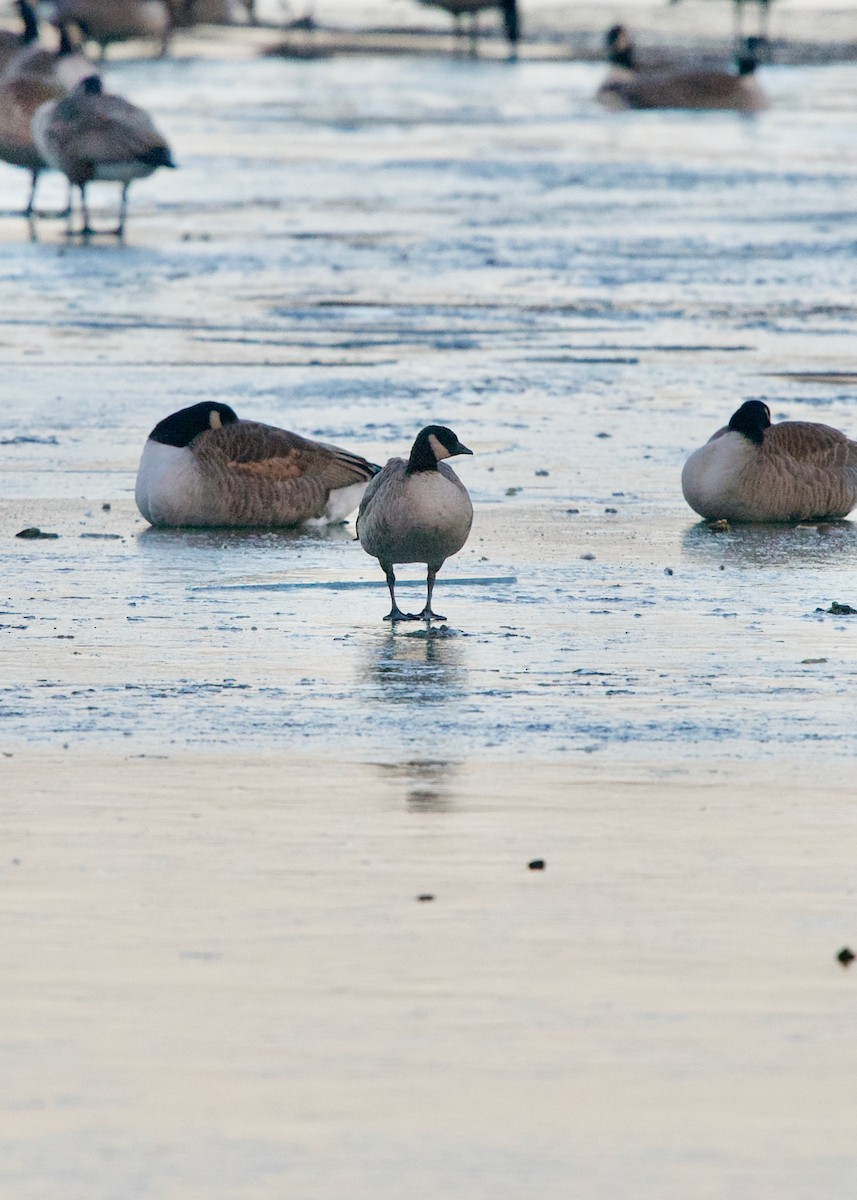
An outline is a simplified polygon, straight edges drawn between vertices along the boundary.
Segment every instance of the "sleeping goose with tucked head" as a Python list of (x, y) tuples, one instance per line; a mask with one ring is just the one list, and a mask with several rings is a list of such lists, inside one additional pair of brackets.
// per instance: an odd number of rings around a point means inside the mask
[(845, 517), (857, 504), (857, 443), (827, 425), (800, 421), (785, 421), (772, 426), (768, 407), (758, 400), (746, 401), (733, 415), (728, 425), (715, 433), (708, 442), (689, 457), (682, 472), (682, 488), (687, 503), (706, 520), (726, 519), (738, 522), (784, 522)]
[(356, 508), (369, 480), (381, 469), (358, 455), (266, 424), (239, 419), (231, 407), (221, 402), (201, 402), (170, 415), (155, 426), (145, 444), (138, 470), (135, 497), (142, 516), (154, 526), (270, 528), (341, 522)]
[[(358, 513), (357, 534), (364, 551), (377, 558), (386, 576), (391, 599), (391, 612), (384, 618), (389, 621), (446, 619), (432, 610), (431, 603), (435, 578), (445, 559), (458, 552), (466, 542), (472, 524), (473, 510), (468, 492), (453, 470), (442, 460), (457, 455), (471, 455), (472, 451), (460, 443), (454, 432), (446, 426), (430, 425), (417, 434), (408, 460), (392, 458), (367, 487)], [(427, 566), (427, 600), (424, 609), (417, 616), (402, 612), (396, 603), (394, 564), (424, 562)]]

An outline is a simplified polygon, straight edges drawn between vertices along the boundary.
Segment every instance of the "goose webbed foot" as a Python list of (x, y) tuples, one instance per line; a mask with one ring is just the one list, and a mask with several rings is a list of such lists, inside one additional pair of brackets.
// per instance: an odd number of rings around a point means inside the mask
[(427, 621), (444, 621), (448, 619), (445, 616), (434, 612), (428, 604), (418, 615), (415, 619)]
[(394, 606), (389, 613), (385, 615), (383, 619), (392, 623), (396, 623), (402, 621), (414, 621), (420, 619), (417, 615), (410, 613), (406, 613), (399, 609), (398, 606)]

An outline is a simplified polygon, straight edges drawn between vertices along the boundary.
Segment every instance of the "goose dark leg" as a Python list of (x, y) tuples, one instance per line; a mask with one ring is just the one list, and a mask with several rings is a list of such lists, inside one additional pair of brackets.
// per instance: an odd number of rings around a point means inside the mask
[(86, 195), (85, 184), (80, 184), (80, 190), (81, 209), (83, 222), (81, 230), (81, 236), (87, 238), (95, 233), (90, 224), (90, 215)]
[(442, 621), (447, 619), (443, 616), (432, 611), (431, 604), (432, 596), (436, 575), (440, 567), (434, 568), (429, 565), (427, 576), (427, 600), (424, 608), (417, 619), (429, 621), (432, 619)]
[(384, 619), (393, 623), (404, 620), (408, 621), (417, 619), (413, 614), (405, 613), (398, 607), (395, 597), (395, 577), (392, 565), (387, 565), (381, 564), (386, 576), (391, 599), (391, 612), (385, 616)]
[(122, 185), (119, 218), (118, 226), (115, 232), (116, 236), (119, 241), (124, 241), (124, 236), (127, 213), (127, 197), (130, 184), (126, 183)]
[(66, 237), (71, 238), (75, 236), (74, 221), (74, 211), (72, 185), (69, 182), (68, 203), (66, 215)]
[(35, 203), (35, 199), (39, 170), (32, 171), (31, 186), (28, 202), (24, 215), (28, 223), (30, 240), (33, 242), (37, 242), (37, 233)]

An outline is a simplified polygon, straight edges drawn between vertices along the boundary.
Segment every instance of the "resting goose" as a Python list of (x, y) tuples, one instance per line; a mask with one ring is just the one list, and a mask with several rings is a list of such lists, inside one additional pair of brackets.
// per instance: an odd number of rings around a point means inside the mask
[(343, 521), (357, 506), (369, 480), (381, 469), (355, 454), (263, 423), (240, 420), (230, 406), (219, 402), (201, 402), (170, 415), (155, 426), (144, 447), (137, 475), (135, 499), (142, 516), (154, 526), (239, 527), (269, 528)]
[(782, 522), (845, 517), (857, 504), (857, 444), (827, 425), (800, 421), (785, 421), (772, 426), (768, 407), (758, 400), (746, 401), (731, 417), (728, 426), (719, 430), (687, 459), (682, 474), (682, 489), (688, 505), (707, 520), (725, 519), (740, 522)]
[[(91, 75), (81, 81), (71, 93), (60, 100), (44, 104), (35, 114), (32, 125), (33, 136), (36, 148), (48, 164), (65, 174), (71, 184), (80, 190), (83, 224), (80, 234), (85, 238), (96, 232), (91, 228), (85, 188), (91, 181), (115, 181), (122, 185), (118, 227), (110, 232), (123, 239), (127, 210), (127, 195), (132, 180), (149, 176), (159, 167), (175, 167), (169, 146), (144, 111), (118, 96), (104, 92), (99, 76)], [(69, 208), (69, 234), (73, 233)]]
[(463, 36), (462, 17), (466, 15), (470, 16), (470, 54), (475, 57), (477, 53), (478, 43), (478, 20), (480, 12), (492, 9), (499, 9), (502, 15), (507, 39), (510, 47), (510, 57), (515, 59), (520, 35), (520, 24), (517, 0), (418, 0), (425, 6), (441, 8), (454, 17), (456, 25), (456, 35), (459, 40)]
[[(358, 513), (357, 534), (364, 551), (377, 558), (386, 577), (391, 599), (391, 610), (384, 620), (446, 619), (431, 610), (432, 593), (436, 576), (446, 558), (458, 552), (466, 542), (472, 524), (473, 510), (468, 492), (453, 470), (442, 460), (457, 455), (471, 455), (472, 451), (461, 444), (454, 432), (445, 426), (429, 425), (417, 435), (408, 460), (393, 457), (367, 487)], [(396, 603), (394, 564), (413, 562), (427, 563), (427, 600), (424, 609), (416, 616), (402, 612)]]
[(607, 34), (608, 55), (612, 64), (610, 72), (595, 96), (604, 106), (612, 110), (645, 109), (733, 110), (748, 113), (761, 111), (768, 106), (767, 98), (754, 75), (758, 62), (758, 39), (747, 38), (735, 60), (737, 73), (712, 69), (688, 69), (675, 67), (641, 70), (637, 68), (634, 48), (625, 26), (614, 26)]

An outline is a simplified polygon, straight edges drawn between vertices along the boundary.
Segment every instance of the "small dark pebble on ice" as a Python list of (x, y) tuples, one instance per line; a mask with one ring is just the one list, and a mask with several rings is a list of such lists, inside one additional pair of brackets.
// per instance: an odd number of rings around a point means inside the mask
[(121, 540), (122, 536), (123, 535), (111, 533), (91, 532), (85, 532), (78, 535), (82, 538), (87, 539), (98, 539)]
[(663, 572), (665, 576), (673, 576), (674, 572), (672, 568), (666, 567)]
[(600, 439), (608, 439), (613, 436), (608, 432), (598, 432), (595, 436)]
[(545, 860), (541, 859), (533, 859), (528, 864), (528, 868), (531, 870), (544, 870), (546, 865)]
[(855, 953), (847, 946), (842, 948), (836, 956), (838, 960), (843, 967), (848, 967), (855, 958)]
[(832, 602), (830, 608), (824, 609), (817, 607), (815, 611), (833, 615), (853, 615), (857, 614), (857, 609), (847, 604), (841, 604), (836, 602)]
[(580, 511), (578, 508), (570, 508), (565, 510), (567, 515), (578, 515)]
[(595, 554), (587, 552), (580, 556), (581, 560), (594, 561), (595, 559)]
[(417, 896), (417, 900), (420, 902), (427, 902), (435, 900), (434, 894), (428, 893), (424, 893)]
[(607, 514), (617, 514), (619, 510), (614, 507), (605, 507), (604, 512)]
[(520, 493), (524, 489), (520, 486), (515, 486), (511, 487), (508, 487), (504, 493), (508, 496), (512, 496)]
[(535, 476), (540, 477), (548, 477), (551, 473), (545, 469), (540, 469), (535, 471)]
[(16, 538), (29, 539), (55, 539), (59, 537), (58, 533), (46, 532), (37, 527), (27, 527), (16, 534)]
[(111, 511), (111, 505), (108, 501), (102, 504), (102, 511), (108, 512)]

